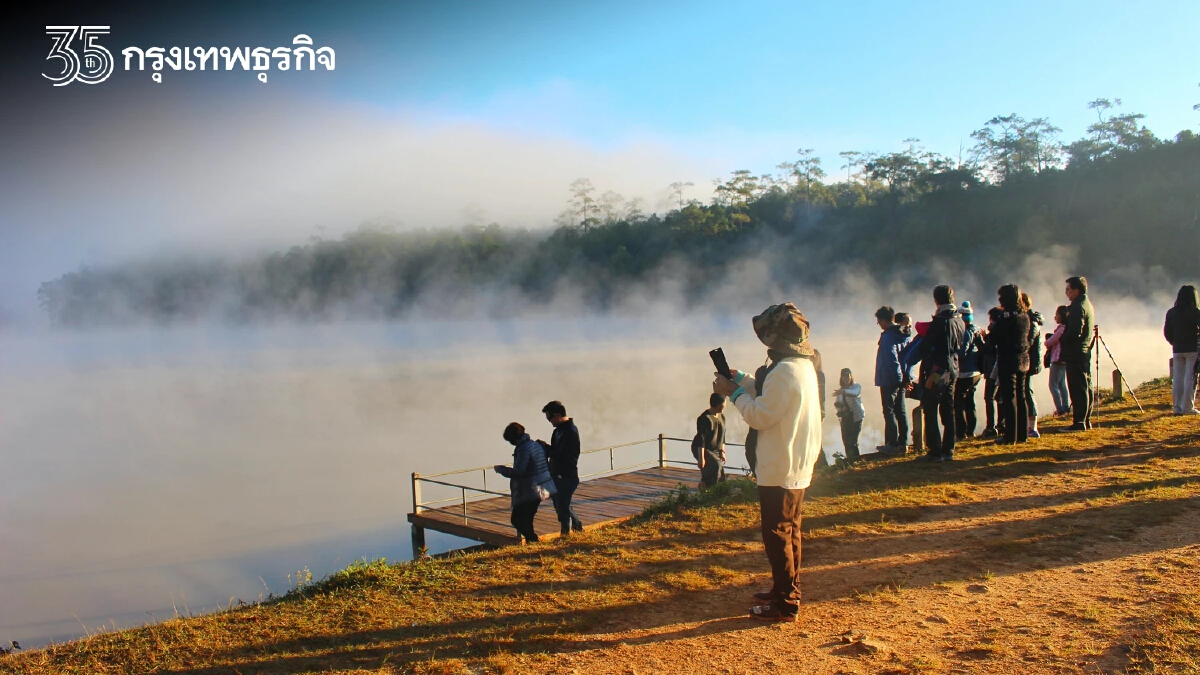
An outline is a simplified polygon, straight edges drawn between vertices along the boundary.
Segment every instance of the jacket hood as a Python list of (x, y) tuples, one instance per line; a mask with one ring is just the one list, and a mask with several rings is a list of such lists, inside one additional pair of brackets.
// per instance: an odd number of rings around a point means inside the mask
[(1030, 318), (1032, 322), (1043, 325), (1045, 324), (1044, 318), (1041, 312), (1032, 309), (1029, 313)]

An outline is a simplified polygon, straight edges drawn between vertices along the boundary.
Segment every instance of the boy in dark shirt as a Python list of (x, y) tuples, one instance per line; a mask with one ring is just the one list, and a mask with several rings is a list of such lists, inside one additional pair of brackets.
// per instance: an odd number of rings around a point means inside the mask
[(725, 421), (723, 413), (726, 403), (724, 396), (714, 393), (710, 397), (710, 406), (696, 420), (697, 435), (694, 444), (694, 450), (701, 473), (701, 484), (710, 488), (723, 478), (726, 459), (725, 450)]
[(578, 467), (578, 460), (580, 453), (580, 442), (578, 430), (572, 419), (566, 416), (565, 406), (560, 401), (551, 401), (542, 408), (546, 418), (555, 428), (549, 444), (539, 441), (545, 447), (550, 471), (558, 493), (552, 497), (560, 524), (562, 535), (568, 535), (572, 530), (582, 531), (583, 525), (571, 506), (572, 497), (579, 484)]

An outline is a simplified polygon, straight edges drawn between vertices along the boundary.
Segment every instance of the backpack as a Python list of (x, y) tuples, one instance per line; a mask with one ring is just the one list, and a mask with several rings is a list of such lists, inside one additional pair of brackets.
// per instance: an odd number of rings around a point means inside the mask
[(694, 458), (698, 461), (704, 449), (704, 440), (698, 431), (691, 442), (691, 451)]
[(1044, 349), (1044, 345), (1042, 331), (1042, 325), (1032, 320), (1031, 316), (1029, 337), (1030, 345), (1029, 351), (1030, 363), (1029, 370), (1027, 375), (1032, 376), (1040, 373), (1045, 365), (1044, 358), (1049, 354), (1043, 355)]

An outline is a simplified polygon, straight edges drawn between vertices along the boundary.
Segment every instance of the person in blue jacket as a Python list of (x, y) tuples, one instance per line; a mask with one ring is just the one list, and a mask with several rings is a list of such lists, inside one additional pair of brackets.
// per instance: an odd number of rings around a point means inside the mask
[(905, 370), (902, 365), (901, 354), (912, 338), (911, 332), (895, 322), (896, 313), (890, 306), (883, 306), (876, 311), (875, 318), (882, 332), (878, 341), (875, 370), (875, 386), (880, 389), (884, 422), (884, 444), (876, 447), (877, 452), (891, 454), (904, 454), (907, 443), (908, 431), (904, 380)]
[(556, 494), (557, 490), (551, 476), (542, 445), (532, 439), (521, 424), (514, 422), (505, 427), (503, 438), (514, 446), (513, 466), (496, 465), (493, 470), (510, 479), (510, 492), (512, 503), (511, 522), (518, 533), (528, 543), (538, 542), (539, 538), (534, 530), (533, 522), (540, 503)]

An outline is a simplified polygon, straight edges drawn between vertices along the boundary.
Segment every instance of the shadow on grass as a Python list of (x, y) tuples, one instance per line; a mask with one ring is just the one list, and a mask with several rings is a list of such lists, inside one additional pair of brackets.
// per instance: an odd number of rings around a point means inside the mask
[[(242, 674), (301, 673), (337, 668), (379, 668), (383, 663), (408, 666), (440, 657), (479, 659), (499, 653), (569, 652), (613, 646), (618, 643), (650, 643), (749, 629), (760, 625), (744, 616), (751, 587), (722, 585), (719, 589), (682, 589), (665, 584), (658, 575), (671, 572), (702, 572), (710, 567), (766, 569), (759, 551), (733, 551), (642, 563), (622, 572), (552, 584), (509, 584), (490, 586), (464, 595), (456, 604), (478, 617), (483, 608), (471, 606), (471, 597), (547, 593), (568, 601), (574, 591), (620, 591), (623, 585), (651, 581), (655, 586), (648, 599), (587, 609), (534, 612), (449, 620), (436, 624), (350, 632), (330, 637), (297, 639), (231, 650), (217, 657), (229, 665), (163, 671), (179, 675), (213, 675), (235, 671)], [(901, 581), (909, 588), (968, 579), (1003, 564), (1007, 574), (1162, 550), (1166, 544), (1135, 537), (1143, 529), (1164, 524), (1200, 506), (1200, 497), (1134, 501), (1023, 520), (986, 523), (953, 532), (883, 533), (806, 547), (808, 566), (859, 560), (854, 564), (804, 573), (805, 602), (831, 601)], [(932, 550), (942, 554), (897, 564), (895, 556), (911, 553), (928, 555)], [(1120, 540), (1120, 552), (1102, 553), (1094, 544)], [(626, 630), (655, 631), (632, 639), (606, 634)], [(669, 630), (683, 621), (700, 625)], [(745, 528), (735, 533), (750, 536)]]

